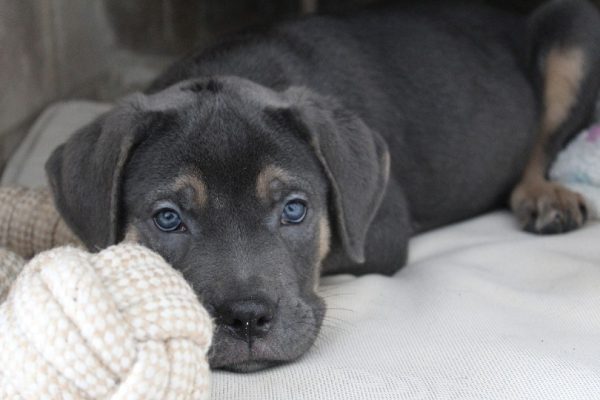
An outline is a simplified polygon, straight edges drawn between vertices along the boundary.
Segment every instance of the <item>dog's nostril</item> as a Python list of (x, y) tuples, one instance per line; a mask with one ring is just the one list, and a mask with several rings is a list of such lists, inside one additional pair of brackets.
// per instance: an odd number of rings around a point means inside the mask
[(266, 325), (270, 322), (271, 319), (267, 317), (260, 317), (257, 321), (257, 325), (258, 327), (262, 327)]
[(228, 328), (229, 332), (251, 343), (254, 338), (263, 337), (269, 332), (274, 315), (275, 307), (273, 303), (266, 301), (261, 301), (252, 300), (248, 301), (240, 301), (228, 303), (216, 309), (219, 315), (219, 321), (221, 325)]
[(243, 328), (244, 324), (240, 319), (234, 319), (232, 324), (230, 325), (236, 329)]

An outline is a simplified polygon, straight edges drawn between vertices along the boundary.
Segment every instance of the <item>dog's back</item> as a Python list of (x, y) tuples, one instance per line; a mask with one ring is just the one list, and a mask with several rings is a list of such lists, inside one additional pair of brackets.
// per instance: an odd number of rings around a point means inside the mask
[(291, 85), (305, 86), (317, 92), (335, 97), (387, 140), (392, 156), (392, 177), (402, 188), (408, 199), (416, 228), (422, 230), (470, 216), (500, 205), (506, 198), (524, 166), (536, 126), (536, 105), (532, 88), (525, 74), (524, 45), (525, 19), (482, 7), (428, 7), (406, 8), (394, 6), (343, 16), (314, 16), (276, 26), (232, 36), (206, 50), (194, 54), (178, 63), (156, 80), (150, 91), (156, 91), (180, 80), (196, 76), (227, 75), (242, 76), (274, 89), (282, 89)]

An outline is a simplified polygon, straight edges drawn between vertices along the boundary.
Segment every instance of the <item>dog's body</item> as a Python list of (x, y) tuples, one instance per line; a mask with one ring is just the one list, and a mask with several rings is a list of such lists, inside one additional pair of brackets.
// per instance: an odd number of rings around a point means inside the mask
[[(318, 272), (393, 273), (404, 264), (409, 237), (415, 233), (475, 215), (506, 204), (512, 189), (524, 175), (512, 198), (512, 206), (527, 229), (544, 233), (570, 230), (584, 222), (585, 216), (579, 196), (545, 182), (545, 170), (560, 147), (588, 119), (600, 82), (598, 73), (600, 18), (588, 2), (550, 2), (528, 20), (481, 8), (380, 9), (357, 16), (307, 18), (261, 31), (237, 35), (181, 61), (156, 80), (147, 94), (131, 99), (84, 130), (54, 154), (47, 167), (61, 214), (90, 247), (103, 247), (125, 238), (137, 240), (158, 251), (187, 277), (219, 322), (212, 366), (247, 371), (299, 357), (313, 342), (323, 318), (323, 303), (314, 293)], [(90, 202), (88, 189), (99, 188), (104, 194)], [(82, 223), (87, 217), (98, 221), (92, 227)]]
[(382, 232), (367, 242), (368, 264), (357, 264), (345, 259), (324, 265), (325, 271), (376, 272), (393, 273), (405, 258), (407, 239), (412, 233), (469, 217), (502, 205), (522, 172), (530, 152), (537, 126), (537, 108), (534, 90), (525, 73), (524, 49), (524, 21), (487, 10), (469, 8), (456, 12), (443, 11), (423, 13), (387, 9), (349, 18), (315, 17), (285, 25), (264, 33), (237, 37), (208, 51), (184, 60), (157, 80), (151, 91), (163, 89), (178, 81), (195, 77), (226, 75), (241, 76), (278, 91), (291, 86), (301, 86), (335, 98), (385, 139), (392, 156), (389, 188), (372, 228)]

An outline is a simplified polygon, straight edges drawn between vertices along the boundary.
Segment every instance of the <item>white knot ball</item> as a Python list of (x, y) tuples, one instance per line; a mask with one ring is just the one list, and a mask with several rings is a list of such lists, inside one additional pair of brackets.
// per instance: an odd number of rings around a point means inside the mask
[(212, 324), (209, 316), (186, 281), (158, 255), (140, 245), (120, 244), (93, 255), (77, 248), (60, 248), (41, 253), (25, 266), (0, 309), (0, 399), (204, 399), (209, 397), (209, 369), (206, 354), (210, 346), (212, 334)]

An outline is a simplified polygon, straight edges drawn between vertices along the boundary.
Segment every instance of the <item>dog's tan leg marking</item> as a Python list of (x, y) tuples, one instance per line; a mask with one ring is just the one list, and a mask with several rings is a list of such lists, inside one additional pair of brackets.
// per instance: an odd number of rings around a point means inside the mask
[(273, 189), (273, 185), (276, 185), (278, 181), (281, 182), (285, 182), (289, 180), (289, 173), (279, 167), (272, 165), (268, 165), (258, 174), (256, 184), (256, 194), (257, 198), (266, 203), (270, 201), (271, 193)]
[(576, 100), (584, 74), (584, 65), (585, 59), (583, 50), (578, 48), (568, 49), (555, 49), (550, 51), (547, 57), (546, 66), (545, 87), (544, 102), (545, 106), (544, 115), (542, 123), (542, 132), (550, 133), (555, 131), (564, 122)]
[(585, 70), (585, 59), (583, 51), (577, 48), (554, 48), (548, 54), (545, 63), (543, 110), (539, 133), (521, 181), (514, 190), (511, 196), (511, 207), (521, 224), (526, 230), (539, 233), (557, 233), (569, 231), (582, 225), (586, 217), (584, 202), (582, 197), (558, 184), (549, 182), (546, 176), (549, 165), (552, 161), (546, 151), (549, 141), (568, 117), (571, 110), (576, 102)]
[(190, 188), (194, 191), (195, 197), (195, 202), (201, 207), (205, 207), (208, 201), (208, 194), (207, 189), (205, 184), (201, 178), (192, 173), (187, 172), (175, 178), (175, 182), (173, 185), (173, 190), (178, 191), (182, 190), (186, 188)]

